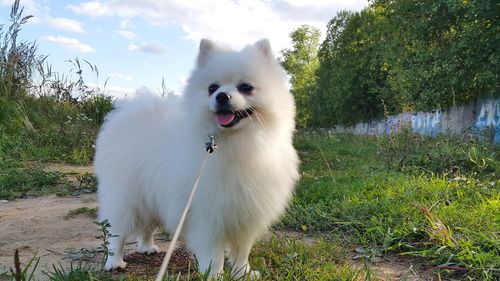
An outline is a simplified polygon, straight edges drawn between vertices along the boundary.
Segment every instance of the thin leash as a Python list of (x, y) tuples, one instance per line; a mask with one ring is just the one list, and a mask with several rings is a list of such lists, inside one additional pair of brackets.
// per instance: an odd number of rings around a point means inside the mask
[(218, 147), (214, 136), (209, 136), (210, 139), (209, 142), (205, 143), (205, 147), (207, 152), (205, 156), (197, 177), (187, 202), (176, 229), (173, 237), (168, 248), (155, 281), (159, 281), (163, 280), (169, 262), (180, 234), (182, 228), (186, 218), (193, 199), (196, 192), (198, 188), (199, 181), (200, 179), (209, 154), (213, 153)]

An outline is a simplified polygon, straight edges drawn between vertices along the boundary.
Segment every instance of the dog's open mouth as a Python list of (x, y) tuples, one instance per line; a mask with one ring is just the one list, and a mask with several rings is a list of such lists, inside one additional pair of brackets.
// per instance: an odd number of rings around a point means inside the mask
[(224, 109), (216, 111), (216, 121), (219, 125), (223, 127), (228, 128), (232, 127), (239, 123), (240, 121), (241, 120), (253, 114), (254, 109), (252, 108), (246, 108), (248, 109), (234, 110)]

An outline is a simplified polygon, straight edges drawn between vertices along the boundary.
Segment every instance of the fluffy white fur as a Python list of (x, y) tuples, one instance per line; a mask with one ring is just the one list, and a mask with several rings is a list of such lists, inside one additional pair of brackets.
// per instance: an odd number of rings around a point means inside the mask
[[(110, 249), (116, 254), (108, 258), (105, 267), (111, 269), (125, 266), (123, 259), (123, 247), (126, 237), (137, 236), (139, 251), (149, 253), (159, 251), (153, 242), (153, 233), (157, 227), (164, 227), (171, 232), (175, 230), (205, 154), (203, 143), (207, 141), (207, 135), (215, 134), (220, 148), (209, 156), (199, 187), (182, 232), (188, 246), (196, 255), (201, 271), (211, 267), (213, 275), (220, 273), (223, 267), (225, 249), (230, 249), (228, 256), (233, 269), (246, 273), (250, 271), (248, 264), (248, 255), (255, 240), (284, 211), (298, 177), (298, 157), (292, 145), (295, 108), (293, 99), (285, 85), (286, 77), (282, 69), (272, 56), (268, 40), (262, 40), (239, 51), (227, 50), (208, 40), (202, 40), (196, 66), (192, 73), (182, 98), (162, 98), (147, 94), (117, 104), (117, 108), (108, 117), (98, 138), (94, 165), (99, 182), (100, 220), (108, 219), (111, 225), (110, 233), (118, 236), (110, 239)], [(224, 128), (215, 121), (215, 96), (222, 91), (231, 94), (231, 104), (236, 108), (254, 107), (256, 113), (242, 120), (233, 128)], [(250, 84), (255, 88), (251, 96), (238, 93), (237, 86), (244, 82)], [(214, 82), (221, 86), (212, 96), (208, 94), (208, 88)]]

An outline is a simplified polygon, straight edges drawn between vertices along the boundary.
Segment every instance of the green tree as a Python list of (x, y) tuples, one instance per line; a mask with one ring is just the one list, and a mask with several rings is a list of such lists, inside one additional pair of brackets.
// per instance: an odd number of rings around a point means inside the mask
[(312, 116), (310, 100), (311, 94), (316, 89), (316, 77), (315, 73), (319, 65), (317, 54), (320, 38), (320, 31), (312, 26), (303, 25), (292, 32), (290, 36), (292, 40), (292, 48), (282, 50), (280, 60), (281, 64), (290, 76), (291, 91), (294, 96), (297, 108), (297, 127), (302, 128), (307, 127)]
[(291, 76), (292, 90), (298, 104), (298, 123), (301, 128), (308, 125), (327, 127), (337, 124), (350, 125), (383, 117), (386, 108), (390, 114), (402, 112), (440, 109), (444, 110), (452, 106), (467, 103), (482, 97), (500, 97), (500, 7), (495, 0), (436, 0), (424, 1), (402, 0), (374, 0), (369, 7), (359, 12), (341, 11), (328, 22), (326, 37), (316, 54), (318, 33), (305, 25), (291, 33), (293, 48), (282, 51), (282, 64)]
[(381, 11), (388, 20), (394, 40), (388, 46), (390, 50), (386, 54), (391, 66), (389, 80), (392, 91), (398, 94), (400, 102), (404, 107), (415, 110), (445, 109), (455, 105), (465, 103), (481, 97), (498, 97), (500, 93), (499, 83), (500, 63), (500, 29), (498, 0), (469, 0), (465, 1), (443, 0), (424, 1), (402, 0), (380, 0), (373, 3), (373, 7)]
[(313, 100), (313, 113), (316, 124), (320, 126), (330, 126), (336, 124), (344, 124), (348, 125), (380, 117), (384, 114), (382, 99), (388, 104), (393, 105), (393, 96), (389, 94), (387, 87), (387, 77), (388, 69), (384, 59), (385, 45), (387, 38), (385, 30), (385, 18), (369, 8), (357, 13), (343, 11), (338, 13), (329, 23), (326, 39), (321, 45), (319, 53), (319, 59), (320, 65), (317, 72), (318, 84)]

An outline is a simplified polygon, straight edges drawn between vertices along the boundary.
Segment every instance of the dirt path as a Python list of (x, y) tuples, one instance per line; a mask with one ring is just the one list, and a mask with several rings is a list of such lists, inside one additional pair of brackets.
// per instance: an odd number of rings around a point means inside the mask
[(61, 163), (44, 163), (44, 170), (51, 171), (59, 172), (65, 174), (83, 174), (88, 173), (93, 174), (94, 170), (93, 166), (83, 166), (73, 165)]
[(13, 258), (15, 249), (19, 249), (21, 262), (24, 263), (36, 254), (40, 257), (39, 269), (44, 270), (61, 261), (65, 265), (71, 261), (70, 255), (77, 253), (82, 248), (95, 248), (100, 244), (94, 237), (98, 235), (96, 226), (92, 222), (92, 218), (85, 216), (79, 216), (69, 219), (64, 219), (69, 211), (83, 207), (93, 208), (97, 206), (96, 194), (88, 194), (77, 197), (59, 197), (53, 196), (31, 199), (25, 199), (0, 204), (0, 223), (2, 231), (0, 231), (0, 266), (9, 267), (13, 266)]
[[(14, 255), (16, 248), (19, 252), (20, 260), (23, 266), (36, 255), (40, 260), (35, 274), (36, 280), (48, 280), (44, 272), (52, 271), (54, 264), (68, 270), (72, 264), (76, 266), (81, 259), (85, 265), (99, 270), (103, 258), (102, 241), (96, 237), (102, 235), (98, 230), (94, 217), (89, 216), (89, 212), (68, 216), (70, 212), (82, 208), (95, 209), (97, 205), (97, 193), (65, 197), (49, 196), (36, 198), (20, 199), (13, 201), (0, 200), (0, 273), (4, 272), (14, 266)], [(125, 260), (128, 264), (127, 269), (112, 274), (122, 274), (132, 272), (139, 275), (154, 275), (162, 260), (163, 253), (147, 256), (135, 253), (136, 242), (128, 242), (125, 247)], [(76, 176), (88, 173), (93, 174), (93, 167), (60, 164), (56, 163), (44, 163), (44, 170), (62, 172), (68, 180), (75, 180)], [(185, 249), (184, 245), (180, 243), (172, 258), (170, 267), (176, 271), (184, 271), (193, 256)], [(162, 233), (156, 233), (155, 242), (163, 252), (168, 248), (168, 237)]]
[[(81, 257), (81, 249), (96, 249), (99, 245), (99, 241), (95, 238), (98, 234), (97, 227), (93, 222), (93, 218), (85, 215), (77, 215), (70, 218), (66, 217), (71, 210), (75, 210), (82, 207), (97, 208), (97, 197), (95, 193), (71, 197), (63, 197), (51, 196), (27, 199), (20, 199), (9, 202), (4, 200), (0, 201), (0, 273), (14, 265), (14, 251), (18, 249), (21, 262), (24, 266), (35, 254), (40, 260), (36, 276), (40, 276), (42, 271), (52, 268), (53, 263), (57, 266), (60, 262), (65, 269), (74, 261)], [(58, 171), (70, 177), (78, 174), (93, 173), (92, 166), (78, 166), (47, 163), (45, 169), (51, 171)]]
[[(68, 212), (82, 207), (93, 208), (97, 207), (96, 194), (88, 194), (76, 197), (61, 197), (51, 196), (32, 199), (24, 199), (11, 202), (0, 202), (0, 273), (13, 266), (15, 249), (19, 250), (21, 264), (26, 264), (35, 254), (41, 259), (36, 272), (37, 279), (44, 279), (44, 271), (52, 270), (52, 265), (60, 265), (67, 270), (71, 263), (77, 264), (80, 259), (85, 260), (87, 265), (97, 268), (102, 257), (102, 251), (97, 250), (102, 242), (95, 237), (100, 235), (94, 223), (94, 219), (85, 214), (82, 214), (67, 218)], [(157, 235), (156, 242), (159, 247), (164, 250), (168, 244), (164, 235)], [(126, 253), (132, 253), (136, 243), (131, 242), (126, 245)], [(135, 260), (140, 263), (141, 258), (129, 254), (129, 259)], [(155, 258), (161, 262), (161, 257)]]

